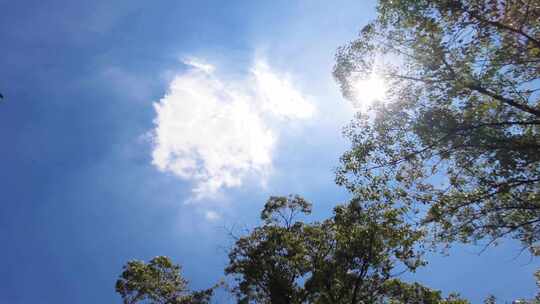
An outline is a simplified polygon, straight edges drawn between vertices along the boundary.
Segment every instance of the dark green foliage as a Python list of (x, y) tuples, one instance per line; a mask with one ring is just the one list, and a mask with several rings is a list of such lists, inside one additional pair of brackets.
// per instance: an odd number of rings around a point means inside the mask
[(424, 263), (416, 247), (424, 233), (415, 230), (403, 220), (404, 210), (381, 205), (366, 206), (354, 201), (348, 204), (337, 206), (332, 217), (322, 222), (307, 223), (295, 220), (294, 215), (300, 212), (307, 214), (312, 210), (308, 202), (298, 197), (272, 197), (266, 204), (261, 216), (264, 221), (262, 226), (255, 228), (249, 235), (238, 238), (229, 255), (230, 262), (225, 271), (236, 279), (237, 284), (234, 289), (240, 303), (375, 303), (414, 303), (409, 301), (413, 296), (420, 303), (467, 303), (462, 301), (444, 302), (439, 292), (432, 291), (417, 284), (409, 285), (394, 278), (396, 274), (406, 271), (413, 271)]
[(363, 201), (405, 204), (417, 211), (429, 210), (420, 221), (432, 228), (435, 241), (477, 241), (486, 238), (493, 242), (504, 236), (511, 236), (519, 240), (535, 254), (540, 237), (540, 1), (446, 0), (380, 0), (377, 19), (363, 29), (357, 40), (339, 50), (334, 74), (347, 98), (356, 100), (355, 82), (376, 70), (385, 80), (388, 87), (386, 100), (372, 105), (369, 116), (360, 114), (346, 132), (352, 143), (352, 149), (343, 155), (337, 177), (338, 183), (346, 186)]
[(295, 212), (310, 213), (311, 208), (303, 199), (296, 197), (271, 197), (266, 204), (261, 214), (261, 218), (264, 222), (263, 226), (255, 228), (249, 236), (238, 238), (234, 247), (229, 254), (230, 263), (225, 270), (226, 273), (236, 275), (238, 284), (234, 290), (241, 301), (248, 302), (253, 301), (257, 303), (301, 303), (307, 296), (299, 281), (309, 270), (309, 264), (305, 257), (308, 255), (304, 237), (306, 225), (301, 222), (293, 222)]
[(213, 288), (206, 290), (195, 292), (188, 291), (187, 282), (180, 274), (181, 266), (173, 264), (171, 260), (167, 257), (160, 256), (154, 258), (147, 263), (140, 261), (131, 261), (126, 264), (122, 273), (116, 283), (116, 291), (121, 295), (124, 304), (148, 303), (155, 304), (200, 304), (209, 303), (213, 292)]
[(450, 294), (447, 298), (443, 298), (440, 291), (433, 290), (425, 287), (417, 283), (407, 283), (394, 279), (387, 281), (384, 285), (384, 293), (388, 295), (388, 303), (393, 304), (407, 304), (411, 303), (420, 304), (468, 304), (469, 302), (459, 297), (459, 294)]

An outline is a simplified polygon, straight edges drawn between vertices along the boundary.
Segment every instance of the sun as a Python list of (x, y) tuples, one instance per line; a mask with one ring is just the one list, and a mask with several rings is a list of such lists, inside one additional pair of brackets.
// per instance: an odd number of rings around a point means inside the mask
[(387, 91), (384, 79), (378, 75), (373, 72), (369, 77), (355, 80), (352, 87), (354, 96), (358, 107), (365, 109), (375, 101), (380, 101), (384, 99)]

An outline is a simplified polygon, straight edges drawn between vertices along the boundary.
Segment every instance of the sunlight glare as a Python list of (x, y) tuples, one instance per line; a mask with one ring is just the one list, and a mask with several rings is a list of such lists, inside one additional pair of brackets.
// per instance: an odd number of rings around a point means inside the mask
[(386, 92), (386, 88), (385, 83), (383, 78), (374, 73), (372, 73), (368, 78), (364, 79), (357, 79), (353, 85), (354, 95), (359, 107), (364, 109), (371, 104), (376, 101), (381, 101), (385, 96)]

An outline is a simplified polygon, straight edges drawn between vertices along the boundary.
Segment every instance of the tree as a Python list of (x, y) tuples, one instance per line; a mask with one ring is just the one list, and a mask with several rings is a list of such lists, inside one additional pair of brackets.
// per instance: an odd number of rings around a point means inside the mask
[(308, 273), (307, 249), (304, 243), (305, 225), (301, 222), (295, 222), (295, 216), (299, 213), (309, 214), (312, 206), (300, 197), (271, 197), (267, 202), (261, 214), (261, 218), (264, 222), (263, 226), (255, 228), (248, 236), (238, 238), (229, 255), (229, 264), (225, 270), (226, 274), (233, 275), (238, 283), (233, 291), (242, 303), (254, 302), (259, 303), (304, 303), (307, 296), (299, 281)]
[(408, 284), (397, 280), (394, 276), (403, 271), (413, 271), (424, 263), (416, 247), (418, 240), (422, 238), (423, 232), (415, 230), (402, 219), (403, 210), (381, 205), (365, 206), (356, 201), (335, 207), (333, 217), (321, 222), (305, 223), (294, 218), (301, 213), (310, 214), (311, 205), (298, 196), (270, 197), (261, 214), (262, 224), (246, 236), (238, 238), (229, 255), (230, 262), (225, 271), (236, 279), (237, 284), (234, 289), (240, 303), (271, 303), (275, 304), (290, 303), (353, 303), (468, 303), (456, 297), (443, 299), (440, 293), (417, 284)]
[(140, 261), (131, 261), (126, 264), (122, 273), (116, 283), (116, 292), (121, 295), (124, 304), (148, 303), (155, 304), (197, 304), (210, 303), (210, 299), (215, 288), (194, 292), (189, 291), (187, 287), (188, 283), (180, 274), (181, 267), (172, 263), (169, 257), (159, 256), (154, 258), (147, 263)]
[(334, 74), (346, 98), (356, 101), (361, 94), (356, 87), (357, 81), (375, 73), (383, 78), (388, 88), (385, 99), (373, 104), (367, 113), (360, 113), (345, 133), (351, 140), (353, 148), (342, 156), (336, 180), (363, 200), (413, 206), (415, 212), (425, 212), (419, 222), (431, 226), (435, 240), (449, 243), (453, 241), (474, 242), (487, 238), (490, 244), (504, 236), (512, 236), (535, 254), (540, 254), (537, 247), (540, 240), (540, 2), (536, 0), (437, 0), (379, 0), (377, 19), (363, 28), (358, 39), (339, 49)]

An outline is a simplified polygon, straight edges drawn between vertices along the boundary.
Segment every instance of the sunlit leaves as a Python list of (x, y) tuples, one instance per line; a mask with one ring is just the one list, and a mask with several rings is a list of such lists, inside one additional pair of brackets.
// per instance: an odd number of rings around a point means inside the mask
[(493, 240), (508, 235), (518, 239), (534, 253), (540, 238), (540, 58), (536, 49), (540, 44), (540, 8), (537, 1), (440, 1), (380, 0), (378, 8), (378, 18), (361, 30), (359, 38), (338, 51), (334, 75), (340, 84), (345, 97), (353, 99), (351, 76), (371, 73), (375, 57), (386, 65), (381, 70), (389, 88), (384, 102), (373, 104), (368, 115), (359, 115), (345, 133), (352, 141), (352, 149), (343, 155), (336, 180), (362, 200), (412, 206), (411, 211), (430, 209), (421, 223), (433, 224), (435, 241), (477, 241), (486, 238)]

